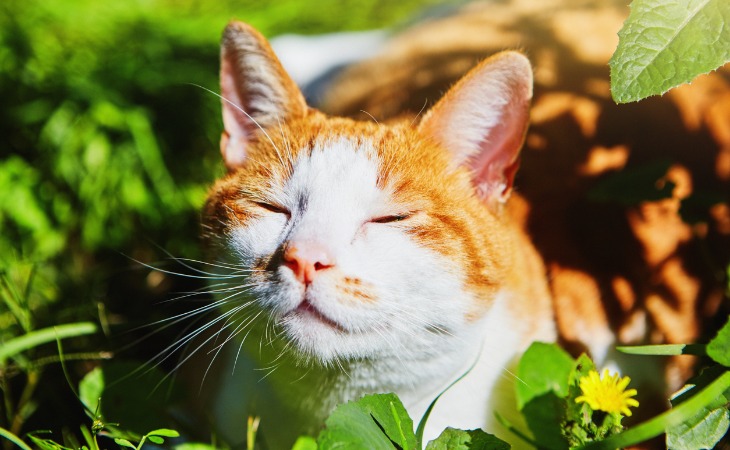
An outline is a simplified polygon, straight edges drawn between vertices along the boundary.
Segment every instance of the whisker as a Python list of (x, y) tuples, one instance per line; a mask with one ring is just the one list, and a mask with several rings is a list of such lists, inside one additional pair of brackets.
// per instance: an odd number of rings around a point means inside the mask
[(380, 125), (379, 121), (371, 114), (368, 112), (364, 110), (361, 110), (359, 111), (369, 116), (376, 124)]
[(413, 119), (411, 123), (411, 126), (413, 126), (416, 122), (425, 109), (428, 103), (428, 99), (425, 99), (423, 105), (419, 111)]
[(187, 278), (200, 279), (211, 279), (216, 280), (225, 279), (240, 278), (242, 275), (227, 275), (205, 276), (186, 274), (167, 270), (159, 268), (135, 259), (127, 255), (123, 255), (140, 265), (149, 269), (168, 274)]
[(278, 148), (270, 136), (264, 128), (249, 114), (241, 107), (223, 96), (205, 87), (198, 85), (194, 83), (187, 83), (193, 86), (200, 88), (216, 96), (243, 114), (257, 126), (262, 132), (277, 152), (278, 152)]

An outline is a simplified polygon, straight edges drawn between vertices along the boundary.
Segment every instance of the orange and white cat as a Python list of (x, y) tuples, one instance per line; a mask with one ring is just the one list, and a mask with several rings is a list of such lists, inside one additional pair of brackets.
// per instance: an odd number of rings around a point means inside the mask
[[(234, 21), (225, 30), (222, 44), (221, 77), (224, 130), (220, 147), (228, 172), (211, 190), (203, 213), (204, 237), (211, 261), (227, 270), (228, 285), (217, 297), (224, 310), (220, 320), (238, 339), (228, 347), (231, 370), (218, 375), (212, 408), (222, 435), (232, 444), (244, 441), (246, 416), (261, 416), (261, 435), (270, 448), (289, 448), (299, 434), (315, 434), (334, 405), (374, 392), (396, 392), (416, 422), (436, 395), (473, 366), (472, 370), (439, 400), (428, 423), (426, 439), (434, 438), (446, 426), (486, 429), (510, 440), (491, 424), (494, 409), (504, 413), (514, 377), (508, 370), (531, 341), (556, 341), (558, 327), (564, 340), (591, 350), (599, 360), (607, 361), (608, 346), (616, 342), (599, 305), (601, 284), (586, 281), (582, 266), (555, 266), (550, 252), (565, 241), (563, 233), (536, 246), (526, 230), (531, 213), (550, 210), (549, 204), (530, 203), (512, 190), (531, 113), (533, 70), (525, 55), (503, 51), (477, 64), (423, 114), (397, 119), (397, 109), (378, 117), (389, 117), (388, 122), (332, 117), (310, 107), (265, 40), (255, 29)], [(605, 148), (601, 155), (609, 159), (621, 149)], [(341, 91), (343, 101), (358, 90)], [(627, 288), (618, 277), (613, 289)], [(527, 144), (539, 148), (539, 135)], [(565, 243), (566, 254), (573, 255), (572, 244)], [(532, 111), (533, 125), (541, 111)]]
[(490, 394), (514, 358), (532, 341), (555, 339), (551, 304), (540, 259), (519, 225), (512, 222), (508, 203), (526, 129), (532, 88), (532, 73), (528, 60), (519, 53), (506, 52), (482, 62), (417, 123), (395, 122), (387, 125), (329, 117), (307, 106), (262, 36), (245, 24), (234, 22), (227, 27), (223, 39), (221, 76), (224, 126), (221, 150), (229, 173), (212, 188), (205, 210), (206, 238), (217, 263), (230, 266), (232, 274), (245, 272), (246, 290), (225, 300), (232, 326), (246, 328), (240, 370), (250, 374), (239, 386), (229, 382), (216, 405), (233, 430), (242, 430), (242, 416), (260, 415), (263, 435), (271, 447), (287, 447), (298, 434), (315, 432), (335, 405), (374, 392), (397, 392), (414, 418), (419, 418), (436, 395), (475, 363), (475, 368), (440, 400), (430, 420), (427, 436), (432, 438), (448, 425), (466, 428), (483, 427), (491, 415)]

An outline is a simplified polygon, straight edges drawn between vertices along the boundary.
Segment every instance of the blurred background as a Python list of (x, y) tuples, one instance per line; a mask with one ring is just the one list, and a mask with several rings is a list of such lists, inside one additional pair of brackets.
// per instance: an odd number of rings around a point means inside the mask
[[(249, 22), (269, 37), (285, 33), (313, 34), (398, 26), (437, 0), (321, 0), (316, 3), (298, 0), (259, 1), (145, 0), (102, 2), (94, 0), (7, 0), (0, 3), (0, 311), (0, 427), (20, 436), (32, 431), (49, 430), (41, 436), (71, 445), (80, 439), (80, 427), (92, 424), (74, 391), (81, 378), (102, 361), (108, 386), (103, 409), (106, 421), (119, 423), (122, 429), (140, 434), (159, 426), (184, 427), (168, 414), (169, 406), (186, 396), (165, 373), (178, 363), (174, 356), (150, 370), (137, 370), (180, 336), (181, 329), (154, 324), (159, 320), (193, 308), (205, 297), (173, 302), (165, 301), (200, 287), (200, 280), (150, 270), (144, 263), (183, 273), (190, 271), (169, 257), (200, 259), (198, 212), (211, 182), (224, 171), (217, 151), (221, 127), (219, 99), (204, 89), (218, 92), (218, 43), (223, 26), (233, 17)], [(60, 347), (52, 335), (41, 335), (55, 325), (91, 323), (96, 332), (72, 330)], [(0, 438), (0, 447), (11, 448), (13, 444)], [(165, 382), (151, 394), (149, 390), (164, 378)], [(35, 336), (38, 340), (17, 340), (21, 336)]]

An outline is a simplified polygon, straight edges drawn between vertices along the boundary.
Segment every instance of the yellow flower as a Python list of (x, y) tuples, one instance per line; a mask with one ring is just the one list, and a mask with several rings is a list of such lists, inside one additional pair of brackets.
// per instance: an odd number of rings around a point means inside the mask
[(632, 414), (629, 407), (636, 407), (640, 404), (636, 399), (630, 398), (638, 394), (635, 389), (625, 390), (630, 381), (629, 377), (620, 378), (618, 373), (611, 375), (608, 369), (604, 369), (600, 377), (597, 371), (591, 370), (587, 376), (582, 377), (579, 381), (579, 386), (583, 394), (575, 399), (576, 403), (585, 402), (594, 410), (600, 410), (609, 413), (617, 412), (630, 417)]

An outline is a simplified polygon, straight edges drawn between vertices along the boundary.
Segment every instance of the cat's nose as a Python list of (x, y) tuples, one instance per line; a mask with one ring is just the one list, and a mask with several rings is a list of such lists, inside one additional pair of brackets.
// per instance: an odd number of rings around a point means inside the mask
[(304, 284), (309, 284), (324, 270), (333, 266), (334, 262), (332, 257), (324, 247), (314, 244), (300, 245), (288, 245), (285, 250), (283, 255), (284, 265), (291, 269), (297, 279)]

